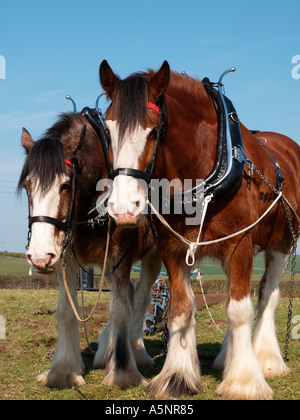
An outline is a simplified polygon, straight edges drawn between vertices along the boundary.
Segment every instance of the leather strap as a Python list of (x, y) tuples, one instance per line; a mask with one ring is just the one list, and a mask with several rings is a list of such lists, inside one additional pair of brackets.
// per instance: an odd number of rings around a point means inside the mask
[(116, 178), (115, 177), (120, 175), (129, 176), (136, 178), (145, 180), (148, 183), (150, 183), (151, 179), (151, 174), (141, 171), (135, 169), (127, 168), (119, 168), (115, 170), (114, 170), (112, 175), (112, 179)]
[(29, 230), (34, 222), (35, 223), (39, 222), (52, 224), (60, 230), (67, 232), (69, 227), (69, 223), (67, 222), (63, 222), (57, 219), (51, 217), (45, 216), (37, 216), (33, 217), (29, 217), (29, 222), (28, 224)]

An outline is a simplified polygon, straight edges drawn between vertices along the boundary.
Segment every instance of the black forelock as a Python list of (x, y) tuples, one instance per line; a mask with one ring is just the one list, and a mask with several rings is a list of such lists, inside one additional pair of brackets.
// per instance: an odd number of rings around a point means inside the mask
[(147, 100), (149, 93), (149, 87), (147, 79), (147, 73), (140, 73), (131, 76), (119, 82), (113, 99), (112, 108), (113, 112), (117, 119), (119, 134), (119, 141), (121, 142), (125, 134), (126, 130), (133, 131), (139, 122), (144, 122), (148, 111), (147, 104)]
[(49, 190), (55, 181), (56, 177), (66, 173), (62, 143), (59, 138), (43, 138), (35, 143), (28, 155), (23, 168), (18, 185), (19, 192), (23, 186), (23, 182), (29, 175), (38, 179), (42, 194), (46, 194)]

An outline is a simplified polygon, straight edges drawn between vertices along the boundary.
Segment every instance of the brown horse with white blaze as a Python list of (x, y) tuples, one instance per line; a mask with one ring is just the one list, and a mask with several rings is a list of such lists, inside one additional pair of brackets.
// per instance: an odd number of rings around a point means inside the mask
[[(120, 226), (133, 227), (146, 221), (147, 195), (141, 185), (147, 177), (140, 174), (149, 172), (152, 179), (180, 180), (182, 186), (187, 178), (194, 184), (212, 172), (217, 152), (218, 119), (214, 104), (201, 81), (172, 71), (166, 61), (158, 72), (136, 73), (121, 81), (104, 60), (100, 67), (101, 84), (113, 105), (108, 109), (105, 122), (110, 134), (114, 177), (113, 191), (109, 203), (109, 213)], [(195, 257), (199, 260), (206, 255), (220, 260), (228, 278), (228, 293), (227, 306), (228, 330), (219, 355), (215, 361), (215, 367), (223, 370), (223, 380), (216, 390), (220, 396), (232, 399), (270, 399), (272, 391), (265, 379), (286, 374), (289, 370), (282, 357), (276, 337), (274, 321), (274, 314), (279, 298), (279, 281), (285, 269), (292, 242), (292, 238), (283, 207), (279, 201), (255, 227), (225, 241), (197, 247)], [(190, 279), (190, 268), (186, 263), (187, 246), (157, 219), (153, 217), (158, 236), (161, 256), (168, 271), (170, 292), (169, 315), (170, 338), (167, 357), (161, 373), (150, 382), (149, 390), (152, 395), (177, 397), (181, 394), (195, 394), (201, 391), (201, 377), (195, 337), (194, 300)], [(179, 234), (191, 242), (205, 242), (229, 236), (254, 223), (265, 213), (271, 203), (264, 199), (271, 192), (270, 187), (257, 172), (251, 173), (244, 171), (241, 182), (236, 190), (222, 199), (209, 203), (201, 234), (197, 241), (199, 226), (185, 224), (185, 215), (171, 214), (164, 215), (166, 222)], [(258, 139), (265, 143), (267, 149), (279, 163), (284, 177), (284, 195), (299, 216), (300, 204), (300, 147), (291, 139), (277, 133), (263, 132), (253, 135), (247, 128), (240, 124), (245, 153), (268, 181), (275, 185), (276, 180), (273, 161)], [(257, 328), (252, 342), (253, 309), (250, 297), (250, 285), (254, 254), (265, 250), (266, 270), (260, 285)], [(291, 212), (293, 228), (298, 230), (298, 218)], [(155, 162), (148, 172), (149, 162)]]

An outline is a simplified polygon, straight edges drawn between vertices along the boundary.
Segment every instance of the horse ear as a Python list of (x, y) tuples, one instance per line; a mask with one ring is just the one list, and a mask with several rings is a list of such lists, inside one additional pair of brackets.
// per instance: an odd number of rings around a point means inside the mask
[(150, 80), (149, 85), (150, 83), (150, 89), (156, 100), (164, 93), (168, 86), (170, 79), (170, 67), (168, 62), (164, 61), (163, 65), (161, 67), (158, 72), (154, 74)]
[(100, 66), (99, 72), (100, 76), (100, 81), (103, 88), (106, 93), (108, 99), (112, 99), (113, 96), (118, 83), (120, 79), (115, 75), (111, 68), (106, 60), (103, 60)]
[(35, 143), (30, 134), (23, 126), (22, 130), (22, 134), (21, 141), (22, 145), (25, 149), (28, 155), (32, 148)]

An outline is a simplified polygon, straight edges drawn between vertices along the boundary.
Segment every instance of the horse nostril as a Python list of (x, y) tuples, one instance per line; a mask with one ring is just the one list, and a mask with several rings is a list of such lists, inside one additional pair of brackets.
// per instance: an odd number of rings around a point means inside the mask
[(137, 201), (136, 203), (136, 207), (139, 208), (140, 206), (140, 201)]
[(49, 260), (47, 264), (46, 263), (46, 267), (52, 266), (55, 262), (56, 258), (54, 254), (52, 253), (48, 253), (47, 255), (49, 256)]

